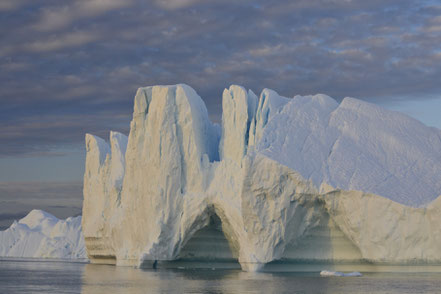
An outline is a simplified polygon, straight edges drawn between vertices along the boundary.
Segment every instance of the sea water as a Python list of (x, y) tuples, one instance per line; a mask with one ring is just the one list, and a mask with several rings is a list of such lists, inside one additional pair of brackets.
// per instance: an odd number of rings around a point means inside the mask
[(118, 267), (107, 265), (99, 265), (61, 261), (7, 260), (0, 260), (0, 293), (85, 293), (89, 294), (104, 293), (271, 293), (441, 293), (441, 273), (372, 273), (364, 272), (362, 277), (321, 277), (319, 272), (299, 273), (248, 273), (236, 270), (201, 269), (197, 270), (183, 269), (179, 270), (163, 269), (154, 270), (150, 269), (146, 270), (129, 267)]

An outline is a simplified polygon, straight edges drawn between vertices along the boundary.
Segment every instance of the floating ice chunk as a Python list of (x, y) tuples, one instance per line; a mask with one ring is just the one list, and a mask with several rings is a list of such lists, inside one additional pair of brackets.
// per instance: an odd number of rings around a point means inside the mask
[(359, 277), (363, 275), (359, 272), (352, 272), (346, 273), (335, 271), (330, 271), (324, 270), (320, 272), (320, 275), (326, 277), (332, 276), (341, 277)]

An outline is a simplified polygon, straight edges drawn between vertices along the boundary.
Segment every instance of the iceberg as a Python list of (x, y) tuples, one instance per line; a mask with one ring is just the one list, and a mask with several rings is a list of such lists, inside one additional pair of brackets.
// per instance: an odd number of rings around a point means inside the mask
[(140, 88), (136, 94), (129, 136), (111, 131), (109, 143), (91, 134), (86, 135), (86, 154), (82, 224), (88, 256), (92, 262), (144, 267), (169, 266), (174, 261), (238, 261), (244, 271), (260, 271), (279, 262), (321, 262), (334, 265), (351, 262), (364, 262), (372, 264), (441, 264), (441, 130), (427, 126), (407, 116), (352, 98), (345, 98), (340, 104), (327, 95), (284, 97), (267, 88), (258, 96), (250, 90), (234, 85), (224, 90), (222, 100), (223, 113), (221, 127), (210, 121), (204, 102), (192, 88), (183, 84)]
[(16, 220), (9, 228), (4, 231), (0, 231), (0, 257), (28, 258), (39, 258), (78, 259), (87, 259), (86, 248), (85, 249), (84, 239), (81, 228), (81, 216), (74, 217), (70, 217), (65, 220), (61, 220), (50, 214), (41, 210), (32, 210), (28, 215), (17, 222)]

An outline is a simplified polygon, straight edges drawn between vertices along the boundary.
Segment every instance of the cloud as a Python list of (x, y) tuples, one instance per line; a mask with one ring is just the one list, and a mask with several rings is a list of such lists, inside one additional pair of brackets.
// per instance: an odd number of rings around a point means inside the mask
[[(17, 213), (0, 213), (0, 223), (6, 221), (10, 223), (11, 220), (18, 220), (26, 216), (26, 212), (19, 212)], [(0, 230), (2, 230), (6, 227), (5, 226), (1, 226), (3, 227), (0, 227)]]
[(56, 152), (51, 151), (63, 146), (65, 147), (83, 145), (85, 133), (92, 133), (107, 139), (110, 131), (109, 125), (113, 125), (113, 130), (122, 132), (128, 134), (129, 115), (120, 115), (113, 113), (102, 113), (100, 114), (85, 114), (81, 115), (77, 114), (65, 115), (47, 115), (43, 118), (39, 117), (33, 117), (23, 118), (19, 120), (14, 119), (14, 124), (0, 124), (0, 139), (3, 143), (0, 146), (0, 157), (7, 156), (64, 156), (64, 153)]
[(127, 132), (132, 111), (132, 103), (137, 87), (158, 84), (186, 83), (194, 87), (207, 104), (211, 118), (220, 122), (222, 89), (232, 84), (240, 84), (258, 93), (263, 87), (273, 88), (283, 95), (326, 93), (337, 99), (350, 96), (376, 102), (396, 100), (425, 99), (441, 92), (440, 77), (440, 8), (427, 2), (389, 0), (357, 1), (218, 1), (154, 1), (78, 0), (60, 1), (48, 0), (43, 3), (23, 2), (26, 9), (8, 10), (7, 17), (0, 18), (0, 83), (4, 85), (0, 89), (0, 156), (34, 156), (51, 152), (64, 144), (83, 144), (84, 132), (91, 132), (106, 137), (110, 129)]
[(25, 45), (25, 49), (31, 51), (38, 52), (42, 52), (58, 50), (62, 49), (67, 48), (77, 47), (83, 45), (99, 40), (99, 34), (93, 33), (91, 32), (80, 31), (76, 32), (70, 32), (60, 36), (55, 35), (50, 37), (49, 39), (35, 41), (29, 44)]
[(79, 20), (98, 16), (105, 13), (132, 5), (132, 0), (75, 0), (66, 5), (64, 1), (60, 7), (59, 3), (57, 6), (51, 6), (42, 9), (41, 15), (38, 21), (32, 27), (37, 30), (42, 31), (50, 31), (62, 29), (67, 27), (73, 23)]
[(82, 182), (0, 182), (0, 231), (10, 226), (14, 220), (18, 220), (25, 216), (31, 209), (41, 209), (53, 214), (61, 219), (81, 213), (82, 201)]
[(32, 66), (31, 64), (23, 62), (13, 62), (9, 61), (3, 64), (2, 65), (2, 70), (6, 71), (7, 72), (14, 72), (27, 70), (31, 68)]
[(50, 31), (66, 27), (72, 23), (75, 17), (71, 13), (71, 8), (68, 6), (62, 6), (54, 8), (51, 7), (43, 10), (42, 14), (39, 21), (33, 26), (35, 30), (46, 31)]
[(198, 0), (155, 0), (155, 4), (160, 7), (166, 9), (172, 10), (184, 8), (194, 5), (199, 2), (199, 3), (202, 1)]
[(118, 9), (132, 5), (132, 1), (130, 0), (80, 0), (82, 1), (78, 1), (77, 8), (78, 6), (78, 11), (90, 15), (95, 15), (109, 11)]
[(28, 1), (20, 0), (4, 0), (0, 1), (0, 12), (5, 12), (17, 9), (26, 3)]

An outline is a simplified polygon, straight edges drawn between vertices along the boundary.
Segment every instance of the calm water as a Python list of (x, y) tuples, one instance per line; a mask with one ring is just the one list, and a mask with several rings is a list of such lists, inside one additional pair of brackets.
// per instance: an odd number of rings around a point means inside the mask
[(297, 273), (246, 273), (236, 270), (143, 270), (127, 267), (120, 267), (74, 263), (0, 260), (0, 293), (101, 293), (441, 293), (441, 274), (427, 273), (407, 274), (380, 273), (382, 274), (364, 273), (363, 277), (354, 278), (342, 277), (321, 277), (316, 273), (301, 274)]

